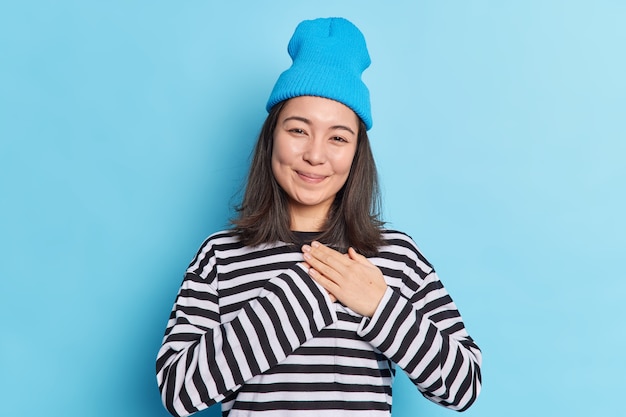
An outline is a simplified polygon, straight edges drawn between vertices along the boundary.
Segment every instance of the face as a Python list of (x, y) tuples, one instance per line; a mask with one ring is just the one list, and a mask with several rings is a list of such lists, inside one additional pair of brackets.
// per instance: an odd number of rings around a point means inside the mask
[(308, 216), (314, 216), (324, 220), (336, 195), (346, 182), (356, 150), (359, 124), (357, 115), (348, 107), (338, 102), (324, 98), (307, 96), (293, 98), (286, 102), (279, 115), (273, 137), (272, 170), (277, 182), (289, 196), (291, 216), (304, 213)]

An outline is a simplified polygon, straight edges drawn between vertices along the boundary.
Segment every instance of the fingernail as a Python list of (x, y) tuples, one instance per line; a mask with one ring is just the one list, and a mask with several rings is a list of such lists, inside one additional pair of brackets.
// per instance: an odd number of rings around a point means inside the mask
[(312, 248), (308, 245), (303, 245), (302, 247), (302, 251), (305, 252), (309, 252), (311, 249)]
[(313, 257), (310, 254), (305, 252), (303, 255), (303, 257), (307, 260), (309, 260)]
[(316, 248), (320, 246), (320, 243), (316, 241), (313, 241), (311, 244), (311, 246)]

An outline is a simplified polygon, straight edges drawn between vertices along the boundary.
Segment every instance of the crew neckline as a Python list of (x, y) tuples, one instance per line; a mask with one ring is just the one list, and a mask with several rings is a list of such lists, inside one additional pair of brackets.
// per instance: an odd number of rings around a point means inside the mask
[(323, 233), (321, 232), (299, 231), (292, 231), (292, 232), (296, 239), (296, 243), (299, 247), (305, 244), (309, 244), (319, 236)]

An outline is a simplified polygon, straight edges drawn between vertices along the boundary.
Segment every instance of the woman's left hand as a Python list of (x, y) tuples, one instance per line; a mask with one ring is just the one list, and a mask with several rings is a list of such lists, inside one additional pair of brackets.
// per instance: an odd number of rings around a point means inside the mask
[(345, 255), (318, 242), (313, 241), (311, 246), (305, 244), (302, 248), (306, 263), (310, 266), (309, 275), (317, 282), (328, 291), (330, 295), (355, 312), (367, 317), (372, 317), (386, 290), (387, 286), (381, 271), (366, 258), (356, 252), (353, 248), (349, 248), (348, 253)]

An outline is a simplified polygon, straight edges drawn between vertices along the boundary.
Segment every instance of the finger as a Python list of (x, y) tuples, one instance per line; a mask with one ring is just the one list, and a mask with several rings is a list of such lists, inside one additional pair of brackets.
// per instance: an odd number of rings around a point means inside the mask
[[(311, 271), (316, 271), (306, 262), (302, 262), (302, 264), (306, 269), (309, 273), (309, 275), (313, 275), (311, 273)], [(330, 291), (326, 290), (327, 294), (328, 294), (331, 301), (331, 303), (333, 303), (337, 301), (337, 299)], [(315, 272), (312, 273), (315, 274)]]
[(315, 258), (328, 265), (336, 269), (349, 266), (351, 260), (343, 254), (335, 250), (316, 241), (311, 243), (311, 250), (309, 251)]
[(373, 265), (366, 257), (360, 254), (354, 249), (351, 246), (348, 250), (348, 254), (350, 258), (351, 259), (360, 263), (368, 266)]
[[(333, 268), (340, 267), (342, 259), (344, 261), (350, 262), (348, 254), (343, 254), (317, 242), (312, 242), (313, 246), (305, 245), (301, 247), (306, 262), (309, 262), (313, 267), (322, 268), (330, 267)], [(328, 273), (331, 271), (323, 268), (319, 270), (323, 273)]]
[(335, 282), (340, 279), (341, 275), (339, 271), (320, 260), (316, 258), (309, 252), (304, 252), (303, 256), (304, 256), (305, 261), (310, 267), (309, 273), (313, 276), (312, 271), (316, 272)]
[(332, 296), (331, 299), (334, 298), (334, 293), (340, 289), (337, 284), (314, 268), (310, 268), (309, 271), (309, 275), (319, 284)]

